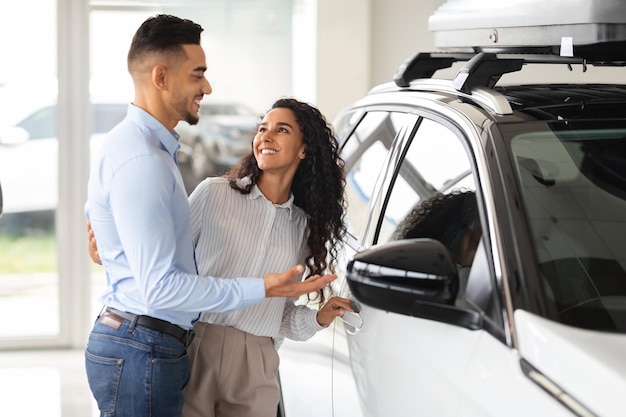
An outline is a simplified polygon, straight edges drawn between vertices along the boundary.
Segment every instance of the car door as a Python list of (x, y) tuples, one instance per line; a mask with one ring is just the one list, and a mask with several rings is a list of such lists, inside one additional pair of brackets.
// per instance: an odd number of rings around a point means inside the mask
[[(351, 365), (365, 416), (403, 415), (410, 409), (421, 415), (454, 416), (462, 397), (464, 374), (474, 355), (481, 338), (487, 336), (473, 330), (436, 321), (388, 312), (362, 303), (363, 327), (358, 334), (347, 336)], [(413, 214), (440, 197), (476, 191), (476, 170), (472, 153), (463, 133), (451, 123), (433, 116), (417, 118), (414, 131), (401, 158), (387, 172), (388, 182), (383, 193), (382, 209), (372, 217), (369, 225), (371, 240), (364, 242), (370, 245), (381, 244), (403, 238), (400, 231)], [(482, 272), (490, 281), (492, 277), (488, 263), (483, 259), (481, 263)], [(456, 225), (459, 216), (451, 215), (439, 228)], [(472, 270), (471, 262), (464, 266), (465, 271)], [(480, 237), (474, 239), (475, 245), (480, 243)]]
[[(563, 411), (553, 399), (526, 378), (517, 353), (508, 346), (501, 296), (495, 277), (490, 238), (493, 218), (486, 208), (491, 206), (488, 172), (479, 142), (481, 133), (471, 125), (462, 128), (463, 119), (450, 120), (424, 111), (397, 164), (390, 164), (386, 175), (390, 180), (381, 193), (382, 201), (379, 215), (372, 217), (368, 227), (372, 232), (371, 247), (356, 254), (347, 271), (350, 291), (361, 300), (363, 325), (359, 333), (346, 335), (351, 367), (364, 416), (426, 415), (441, 416), (499, 416), (506, 410), (512, 415), (528, 415), (539, 408), (561, 416)], [(434, 257), (427, 254), (432, 248), (438, 249)], [(437, 262), (450, 267), (445, 271)]]
[[(350, 293), (346, 280), (346, 267), (349, 260), (366, 246), (371, 239), (373, 231), (371, 218), (377, 216), (383, 208), (383, 201), (381, 191), (387, 187), (390, 180), (387, 167), (396, 164), (401, 151), (417, 121), (417, 116), (408, 113), (383, 110), (374, 107), (368, 109), (350, 134), (343, 141), (342, 155), (346, 163), (346, 198), (347, 202), (346, 221), (348, 231), (341, 259), (339, 263), (338, 279), (334, 283), (334, 292), (355, 302), (355, 306), (358, 312), (361, 307)], [(332, 369), (332, 403), (334, 416), (349, 417), (363, 416), (359, 399), (359, 395), (348, 347), (348, 337), (359, 333), (362, 327), (368, 325), (362, 319), (360, 312), (354, 313), (346, 312), (341, 320), (336, 320), (334, 325)]]

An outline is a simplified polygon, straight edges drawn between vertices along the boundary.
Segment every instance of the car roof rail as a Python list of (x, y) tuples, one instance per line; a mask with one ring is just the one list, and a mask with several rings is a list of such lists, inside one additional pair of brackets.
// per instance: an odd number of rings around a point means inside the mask
[(436, 71), (450, 67), (455, 63), (461, 61), (468, 61), (477, 54), (473, 52), (461, 52), (457, 53), (451, 52), (420, 52), (405, 61), (396, 71), (394, 77), (394, 81), (398, 87), (409, 87), (411, 81), (422, 78), (431, 78)]
[(586, 71), (587, 60), (583, 58), (573, 57), (567, 57), (551, 54), (520, 54), (514, 53), (506, 54), (479, 52), (463, 66), (453, 81), (453, 85), (458, 90), (470, 94), (474, 87), (479, 87), (492, 88), (500, 78), (504, 74), (521, 70), (523, 65), (531, 63), (552, 64), (565, 64), (569, 66), (573, 64), (583, 64), (583, 71)]
[[(562, 56), (536, 48), (529, 49), (508, 49), (495, 52), (424, 52), (418, 53), (403, 63), (394, 74), (395, 85), (399, 87), (410, 87), (412, 81), (431, 79), (436, 71), (450, 67), (457, 62), (466, 62), (452, 81), (450, 91), (457, 91), (473, 98), (479, 104), (499, 114), (511, 114), (512, 110), (506, 98), (492, 89), (503, 74), (520, 71), (525, 64), (533, 63), (550, 64), (564, 64), (571, 68), (571, 64), (581, 64), (585, 72), (588, 62), (585, 58)], [(424, 85), (420, 83), (413, 83), (416, 88), (419, 84), (423, 88), (439, 90), (437, 86), (430, 83)], [(602, 62), (595, 62), (596, 65), (610, 65), (616, 63)]]
[(431, 78), (436, 71), (450, 67), (457, 62), (467, 62), (460, 70), (453, 82), (454, 88), (469, 95), (474, 87), (492, 88), (503, 74), (521, 70), (524, 64), (534, 63), (551, 64), (565, 64), (569, 66), (573, 64), (582, 64), (584, 72), (588, 63), (586, 59), (578, 57), (561, 56), (553, 53), (537, 53), (529, 48), (529, 52), (515, 49), (511, 51), (503, 50), (496, 52), (442, 52), (418, 53), (403, 63), (394, 74), (394, 83), (400, 87), (409, 87), (412, 81), (421, 78)]

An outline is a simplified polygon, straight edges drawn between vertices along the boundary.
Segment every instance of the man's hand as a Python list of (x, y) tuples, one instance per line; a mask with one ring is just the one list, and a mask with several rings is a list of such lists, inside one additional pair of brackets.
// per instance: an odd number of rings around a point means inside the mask
[(316, 275), (309, 278), (304, 281), (298, 282), (293, 281), (293, 278), (301, 274), (304, 270), (303, 265), (297, 265), (280, 274), (272, 273), (264, 276), (266, 297), (287, 297), (296, 298), (302, 295), (318, 291), (336, 278), (336, 275), (330, 274), (322, 276)]
[(89, 255), (92, 261), (97, 264), (101, 265), (102, 263), (99, 255), (93, 230), (92, 230), (90, 222), (88, 220), (87, 224), (88, 240), (88, 249)]
[(332, 296), (327, 301), (324, 305), (318, 312), (316, 317), (318, 322), (321, 326), (326, 327), (330, 325), (336, 317), (343, 316), (345, 311), (355, 312), (354, 311), (352, 304), (350, 300), (342, 297)]

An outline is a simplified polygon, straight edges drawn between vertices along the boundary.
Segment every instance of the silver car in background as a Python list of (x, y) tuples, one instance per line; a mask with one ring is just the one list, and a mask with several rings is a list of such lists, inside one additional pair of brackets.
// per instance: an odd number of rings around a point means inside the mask
[(180, 135), (181, 152), (179, 154), (179, 162), (184, 176), (198, 182), (209, 176), (222, 175), (244, 155), (251, 150), (251, 142), (260, 119), (260, 115), (244, 104), (237, 102), (216, 102), (210, 101), (201, 103), (198, 125), (190, 125), (181, 121), (175, 129)]

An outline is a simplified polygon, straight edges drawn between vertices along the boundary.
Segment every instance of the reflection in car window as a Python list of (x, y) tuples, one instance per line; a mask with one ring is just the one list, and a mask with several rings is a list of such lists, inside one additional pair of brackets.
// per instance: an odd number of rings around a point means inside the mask
[(348, 135), (354, 126), (359, 120), (363, 113), (356, 111), (346, 111), (341, 113), (333, 122), (336, 137), (341, 148), (346, 140)]
[(462, 179), (471, 173), (470, 162), (463, 147), (454, 133), (446, 127), (429, 119), (424, 119), (421, 123), (413, 141), (413, 145), (409, 148), (407, 157), (411, 162), (411, 166), (419, 168), (419, 174), (435, 191), (453, 187)]
[(428, 238), (437, 240), (447, 247), (459, 271), (459, 296), (463, 295), (467, 281), (482, 234), (482, 230), (476, 196), (476, 188), (471, 160), (459, 138), (455, 133), (446, 127), (428, 119), (422, 119), (416, 133), (398, 170), (398, 174), (391, 187), (385, 212), (381, 215), (377, 243), (403, 239)]
[(560, 321), (570, 325), (599, 330), (626, 331), (626, 252), (623, 247), (626, 229), (626, 127), (623, 121), (605, 121), (601, 124), (578, 121), (524, 124), (525, 131), (517, 131), (510, 143), (523, 195), (523, 201), (531, 228), (538, 266), (548, 284), (548, 296), (554, 303)]
[(455, 263), (461, 268), (466, 268), (471, 266), (482, 233), (475, 192), (473, 191), (456, 189), (446, 194), (440, 193), (415, 205), (394, 231), (392, 240), (423, 238), (435, 239), (444, 244), (449, 251)]
[(475, 191), (475, 184), (471, 169), (470, 161), (462, 144), (456, 134), (446, 127), (428, 119), (423, 119), (408, 149), (405, 157), (400, 167), (398, 176), (393, 187), (380, 228), (378, 242), (384, 242), (389, 240), (399, 224), (420, 201), (430, 198), (439, 193), (447, 193), (453, 190), (463, 189)]
[(379, 178), (379, 174), (392, 144), (401, 128), (405, 125), (405, 115), (399, 114), (391, 114), (387, 112), (371, 112), (366, 114), (352, 134), (345, 143), (342, 155), (346, 163), (346, 196), (347, 206), (346, 221), (349, 233), (360, 239), (363, 234), (362, 226), (365, 216), (368, 212), (368, 207)]

